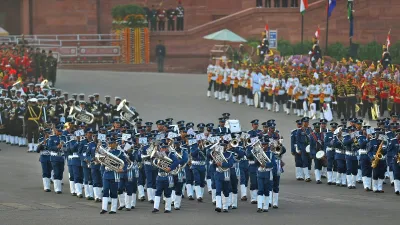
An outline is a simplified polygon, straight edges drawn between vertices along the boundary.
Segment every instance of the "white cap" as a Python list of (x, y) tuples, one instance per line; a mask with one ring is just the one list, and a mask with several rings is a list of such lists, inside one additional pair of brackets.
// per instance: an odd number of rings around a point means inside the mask
[(32, 98), (27, 101), (37, 103), (38, 102), (37, 98)]

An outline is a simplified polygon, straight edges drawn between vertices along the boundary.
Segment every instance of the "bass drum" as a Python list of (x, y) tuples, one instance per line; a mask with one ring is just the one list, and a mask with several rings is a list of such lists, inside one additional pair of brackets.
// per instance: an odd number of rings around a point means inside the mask
[(236, 133), (241, 132), (241, 128), (239, 120), (227, 120), (225, 124), (225, 127), (230, 129), (231, 133)]
[(325, 119), (329, 122), (333, 120), (332, 110), (331, 110), (329, 102), (328, 104), (327, 102), (324, 106), (323, 114)]
[(255, 92), (254, 95), (254, 104), (255, 108), (260, 108), (260, 100), (261, 96), (260, 92)]

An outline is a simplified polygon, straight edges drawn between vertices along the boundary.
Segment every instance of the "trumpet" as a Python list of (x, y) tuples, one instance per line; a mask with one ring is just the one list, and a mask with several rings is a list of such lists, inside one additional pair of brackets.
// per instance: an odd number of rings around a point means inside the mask
[(252, 144), (251, 138), (247, 138), (245, 142), (245, 147), (253, 145)]

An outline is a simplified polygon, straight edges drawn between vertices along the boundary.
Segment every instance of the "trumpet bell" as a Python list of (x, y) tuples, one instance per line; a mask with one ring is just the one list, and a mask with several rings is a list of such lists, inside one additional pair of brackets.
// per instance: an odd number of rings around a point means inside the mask
[(230, 144), (231, 146), (235, 148), (239, 146), (239, 141), (235, 139), (231, 141)]

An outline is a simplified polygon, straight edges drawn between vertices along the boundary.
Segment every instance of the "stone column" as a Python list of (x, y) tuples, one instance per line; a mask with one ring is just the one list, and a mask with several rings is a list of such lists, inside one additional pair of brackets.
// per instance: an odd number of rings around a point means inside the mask
[(30, 24), (29, 5), (30, 1), (28, 0), (20, 0), (21, 2), (21, 10), (20, 14), (21, 18), (21, 34), (29, 35), (30, 33)]

